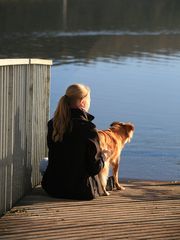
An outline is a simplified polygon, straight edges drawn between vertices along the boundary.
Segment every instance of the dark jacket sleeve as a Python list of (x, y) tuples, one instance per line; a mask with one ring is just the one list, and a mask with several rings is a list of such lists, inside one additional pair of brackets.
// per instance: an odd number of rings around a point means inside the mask
[(87, 148), (87, 171), (90, 176), (93, 176), (99, 173), (100, 171), (104, 166), (104, 161), (99, 149), (97, 149), (97, 147), (98, 141), (96, 145), (95, 143), (96, 139), (94, 140), (89, 139), (88, 141)]
[(100, 149), (99, 140), (96, 128), (94, 124), (90, 122), (86, 122), (86, 123), (84, 126), (84, 132), (86, 137), (85, 137), (87, 141), (86, 151), (86, 155), (87, 171), (90, 176), (93, 176), (99, 173), (100, 171), (104, 166), (104, 162)]

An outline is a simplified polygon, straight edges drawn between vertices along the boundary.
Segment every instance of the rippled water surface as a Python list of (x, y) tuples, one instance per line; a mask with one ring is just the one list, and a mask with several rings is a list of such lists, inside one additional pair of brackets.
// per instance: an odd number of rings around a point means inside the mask
[(130, 57), (123, 60), (111, 61), (100, 59), (94, 63), (90, 63), (85, 65), (79, 65), (73, 64), (53, 67), (52, 74), (54, 81), (52, 85), (51, 104), (53, 113), (59, 95), (63, 95), (67, 86), (73, 82), (81, 82), (89, 85), (92, 90), (92, 96), (91, 111), (95, 116), (95, 122), (98, 128), (102, 129), (106, 129), (112, 121), (130, 121), (134, 123), (136, 128), (135, 134), (133, 140), (124, 150), (122, 154), (121, 169), (121, 177), (166, 180), (176, 180), (180, 178), (180, 107), (180, 98), (179, 94), (180, 86), (180, 72), (178, 68), (180, 61), (178, 57), (173, 59), (162, 56), (140, 59)]
[(99, 129), (106, 129), (112, 121), (132, 121), (135, 126), (135, 133), (132, 142), (126, 146), (122, 154), (120, 173), (121, 178), (130, 178), (164, 180), (180, 180), (180, 13), (180, 1), (176, 0), (133, 0), (97, 0), (76, 0), (76, 4), (71, 0), (51, 0), (37, 1), (36, 8), (31, 0), (24, 2), (15, 0), (10, 4), (6, 1), (0, 0), (0, 58), (23, 57), (44, 58), (53, 59), (51, 82), (51, 92), (50, 107), (52, 116), (59, 98), (64, 93), (67, 86), (75, 82), (80, 82), (90, 86), (92, 99), (90, 112), (95, 116), (95, 123)]

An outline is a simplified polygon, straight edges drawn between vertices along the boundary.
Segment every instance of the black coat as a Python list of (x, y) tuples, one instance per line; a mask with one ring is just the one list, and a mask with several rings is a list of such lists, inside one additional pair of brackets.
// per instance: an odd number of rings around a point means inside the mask
[(61, 198), (76, 199), (81, 199), (88, 200), (92, 199), (97, 195), (101, 195), (102, 191), (101, 187), (98, 181), (98, 176), (96, 176), (104, 165), (103, 159), (101, 155), (100, 151), (95, 144), (95, 140), (98, 144), (98, 137), (95, 125), (91, 122), (94, 118), (93, 116), (84, 111), (80, 109), (71, 109), (72, 131), (65, 134), (62, 141), (55, 142), (52, 140), (53, 124), (53, 118), (48, 123), (48, 130), (47, 141), (49, 150), (48, 155), (49, 161), (48, 166), (42, 180), (42, 186), (46, 192), (52, 196)]

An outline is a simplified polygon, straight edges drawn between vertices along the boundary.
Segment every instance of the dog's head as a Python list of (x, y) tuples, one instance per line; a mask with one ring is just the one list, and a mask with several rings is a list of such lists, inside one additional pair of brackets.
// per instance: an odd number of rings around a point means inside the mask
[(124, 139), (124, 143), (130, 142), (133, 136), (135, 128), (133, 124), (129, 122), (128, 123), (118, 122), (113, 122), (112, 124), (111, 122), (110, 128), (113, 132), (117, 134), (122, 138)]

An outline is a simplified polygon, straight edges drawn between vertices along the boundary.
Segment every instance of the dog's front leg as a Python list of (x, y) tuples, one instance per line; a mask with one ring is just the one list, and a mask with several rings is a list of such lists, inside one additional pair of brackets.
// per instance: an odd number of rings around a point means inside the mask
[(121, 159), (117, 159), (117, 161), (113, 163), (113, 171), (114, 181), (117, 189), (120, 190), (125, 190), (125, 188), (119, 184), (118, 174), (119, 166), (119, 160)]

